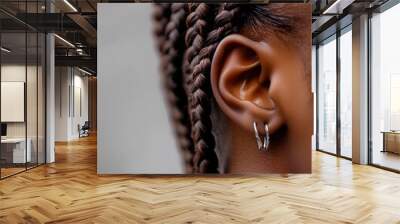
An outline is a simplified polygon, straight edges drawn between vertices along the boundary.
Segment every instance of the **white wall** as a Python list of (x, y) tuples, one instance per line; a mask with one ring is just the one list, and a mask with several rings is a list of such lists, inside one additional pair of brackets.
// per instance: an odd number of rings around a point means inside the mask
[[(78, 124), (83, 125), (84, 122), (88, 120), (88, 77), (75, 68), (67, 67), (56, 67), (55, 88), (55, 141), (67, 141), (79, 138), (78, 128)], [(81, 99), (81, 103), (78, 102), (78, 91), (80, 88)], [(75, 105), (82, 105), (82, 113), (79, 113), (79, 109)]]
[(68, 126), (69, 110), (69, 102), (68, 88), (70, 81), (68, 73), (68, 67), (56, 67), (55, 70), (55, 141), (68, 141), (69, 124)]
[(97, 166), (99, 174), (131, 174), (154, 173), (162, 174), (173, 173), (182, 173), (183, 169), (181, 161), (168, 120), (166, 109), (159, 84), (160, 83), (158, 69), (159, 59), (156, 53), (152, 35), (151, 4), (117, 4), (103, 3), (98, 5), (98, 143)]

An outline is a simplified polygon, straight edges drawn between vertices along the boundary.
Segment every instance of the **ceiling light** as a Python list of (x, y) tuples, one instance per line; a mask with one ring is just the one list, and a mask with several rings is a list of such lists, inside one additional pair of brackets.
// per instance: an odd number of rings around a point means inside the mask
[(78, 54), (79, 55), (83, 55), (84, 54), (83, 49), (79, 48), (77, 48), (76, 51)]
[(322, 14), (326, 15), (327, 14), (342, 14), (344, 9), (346, 8), (354, 2), (356, 0), (337, 0), (327, 8)]
[(3, 51), (7, 53), (10, 53), (12, 51), (4, 47), (1, 47), (1, 49), (0, 47), (1, 51)]
[(90, 76), (94, 75), (93, 74), (85, 70), (78, 67), (78, 71), (79, 70), (84, 73)]
[(53, 35), (62, 41), (69, 46), (73, 48), (75, 48), (75, 45), (65, 39), (60, 36), (56, 34)]
[(78, 12), (78, 10), (67, 0), (63, 0), (65, 4), (67, 4), (74, 12)]

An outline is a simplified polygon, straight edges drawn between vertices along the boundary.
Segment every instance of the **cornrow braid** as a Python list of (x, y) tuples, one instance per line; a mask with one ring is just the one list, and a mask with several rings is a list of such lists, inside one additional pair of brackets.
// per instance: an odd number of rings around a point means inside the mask
[(207, 17), (213, 16), (210, 11), (210, 7), (207, 3), (197, 4), (193, 3), (188, 5), (189, 14), (186, 21), (187, 30), (185, 36), (185, 41), (187, 49), (184, 53), (185, 54), (184, 58), (184, 62), (183, 66), (185, 79), (185, 86), (188, 93), (190, 94), (191, 92), (189, 88), (191, 85), (192, 66), (191, 68), (190, 63), (198, 61), (198, 58), (195, 58), (203, 43), (203, 36), (207, 32), (205, 31), (206, 27), (211, 25), (211, 23), (207, 23)]
[(162, 50), (165, 40), (165, 33), (164, 35), (166, 24), (168, 23), (171, 12), (170, 8), (171, 4), (165, 3), (155, 3), (153, 6), (153, 16), (152, 16), (154, 23), (153, 32), (156, 40), (157, 50), (158, 50), (160, 54), (162, 54)]
[(192, 110), (191, 116), (192, 120), (192, 137), (195, 142), (195, 154), (193, 160), (195, 171), (200, 173), (211, 172), (218, 172), (218, 161), (215, 150), (215, 140), (211, 130), (212, 130), (210, 114), (211, 114), (211, 100), (210, 78), (211, 62), (217, 46), (222, 39), (228, 35), (236, 31), (232, 23), (239, 11), (239, 8), (237, 4), (223, 3), (216, 11), (215, 19), (212, 23), (213, 25), (206, 36), (200, 34), (195, 37), (202, 40), (197, 43), (199, 47), (192, 52), (195, 56), (191, 59), (190, 66), (192, 71), (191, 78), (191, 102), (190, 102)]
[[(183, 59), (181, 55), (185, 48), (184, 41), (184, 35), (179, 35), (185, 31), (185, 23), (186, 15), (185, 4), (181, 3), (175, 3), (171, 4), (163, 4), (161, 7), (159, 3), (155, 5), (156, 14), (160, 10), (165, 10), (170, 11), (169, 15), (166, 13), (162, 16), (169, 16), (169, 20), (165, 19), (161, 19), (163, 27), (156, 26), (155, 31), (156, 38), (159, 35), (158, 41), (159, 45), (159, 50), (161, 54), (161, 68), (163, 72), (162, 80), (164, 84), (167, 102), (169, 105), (170, 118), (175, 128), (175, 133), (177, 141), (182, 153), (185, 164), (185, 169), (187, 173), (191, 173), (193, 169), (192, 163), (193, 151), (193, 143), (191, 139), (190, 120), (187, 111), (187, 97), (182, 85), (178, 85), (182, 82), (182, 63)], [(159, 30), (163, 28), (163, 32)]]
[(204, 48), (208, 31), (211, 29), (212, 23), (210, 20), (214, 15), (213, 7), (205, 3), (195, 3), (193, 4), (189, 4), (189, 14), (186, 21), (188, 29), (185, 38), (187, 49), (185, 54), (186, 64), (190, 69), (186, 70), (190, 72), (189, 84), (188, 86), (190, 115), (192, 127), (192, 138), (194, 142), (195, 149), (195, 153), (193, 158), (194, 172), (199, 173), (214, 173), (218, 172), (218, 160), (214, 149), (215, 145), (215, 141), (211, 131), (211, 119), (209, 115), (211, 111), (209, 93), (208, 80), (200, 63), (203, 58), (200, 58), (199, 52)]
[[(221, 40), (225, 37), (232, 33), (238, 32), (237, 28), (233, 24), (233, 20), (234, 22), (236, 17), (239, 13), (240, 8), (237, 4), (225, 3), (220, 7), (216, 16), (215, 17), (214, 26), (207, 36), (206, 45), (200, 52), (201, 57), (209, 57), (211, 61), (218, 45)], [(211, 64), (207, 68), (206, 72), (210, 73)]]

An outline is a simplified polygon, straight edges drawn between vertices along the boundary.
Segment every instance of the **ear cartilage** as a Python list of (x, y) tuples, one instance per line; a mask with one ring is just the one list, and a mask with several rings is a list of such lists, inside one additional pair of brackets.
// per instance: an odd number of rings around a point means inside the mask
[(265, 128), (265, 136), (264, 136), (262, 141), (258, 131), (257, 124), (256, 122), (253, 122), (253, 126), (255, 134), (257, 144), (258, 148), (261, 151), (265, 151), (265, 153), (268, 149), (268, 148), (270, 142), (269, 131), (268, 124), (264, 124)]

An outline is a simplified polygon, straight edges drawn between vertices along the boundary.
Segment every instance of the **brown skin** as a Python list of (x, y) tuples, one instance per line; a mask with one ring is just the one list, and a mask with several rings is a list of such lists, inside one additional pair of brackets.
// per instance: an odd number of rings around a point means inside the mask
[[(225, 133), (217, 133), (217, 152), (221, 165), (220, 172), (233, 173), (311, 173), (311, 140), (313, 124), (313, 99), (311, 91), (310, 54), (311, 46), (309, 32), (310, 28), (309, 5), (304, 6), (302, 11), (298, 5), (281, 10), (287, 15), (296, 16), (297, 27), (293, 30), (291, 35), (283, 35), (276, 31), (266, 30), (259, 31), (245, 28), (238, 34), (232, 34), (223, 39), (216, 51), (213, 59), (211, 71), (211, 83), (214, 97), (217, 105), (218, 117), (224, 117), (218, 122), (213, 122), (216, 130), (221, 130)], [(268, 123), (271, 141), (267, 152), (259, 151), (256, 144), (253, 126), (255, 120), (258, 124), (260, 134), (264, 133), (262, 123)]]

